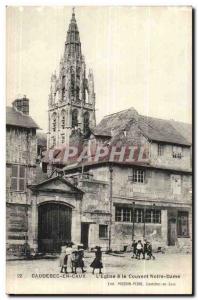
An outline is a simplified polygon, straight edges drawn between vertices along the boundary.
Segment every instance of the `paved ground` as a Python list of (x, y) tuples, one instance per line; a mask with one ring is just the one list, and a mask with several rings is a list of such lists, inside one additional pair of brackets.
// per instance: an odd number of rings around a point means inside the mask
[[(106, 274), (115, 274), (125, 272), (151, 273), (162, 272), (171, 272), (175, 273), (180, 272), (180, 273), (191, 268), (191, 255), (187, 254), (155, 254), (156, 260), (142, 260), (131, 259), (131, 253), (126, 253), (118, 256), (103, 254), (103, 266), (104, 264), (103, 273)], [(52, 259), (46, 259), (29, 260), (11, 261), (7, 261), (7, 272), (10, 276), (15, 277), (19, 273), (23, 274), (24, 277), (29, 276), (34, 273), (44, 274), (45, 273), (59, 273), (60, 271), (58, 258)], [(85, 261), (86, 276), (92, 277), (92, 268), (90, 268), (90, 264), (94, 258), (94, 253), (85, 252), (84, 262)], [(82, 273), (80, 269), (77, 269), (78, 273)], [(97, 274), (98, 270), (95, 271)]]
[(93, 276), (91, 267), (89, 266), (94, 258), (94, 253), (85, 252), (85, 264), (87, 272), (83, 275), (79, 269), (77, 275), (71, 273), (67, 274), (60, 274), (59, 259), (47, 259), (7, 261), (7, 293), (56, 294), (76, 294), (80, 293), (89, 294), (97, 293), (114, 294), (114, 293), (121, 294), (154, 294), (158, 293), (165, 294), (191, 293), (191, 255), (187, 254), (156, 254), (156, 260), (141, 260), (131, 259), (131, 253), (126, 253), (121, 256), (103, 254), (103, 274), (99, 275), (98, 269)]

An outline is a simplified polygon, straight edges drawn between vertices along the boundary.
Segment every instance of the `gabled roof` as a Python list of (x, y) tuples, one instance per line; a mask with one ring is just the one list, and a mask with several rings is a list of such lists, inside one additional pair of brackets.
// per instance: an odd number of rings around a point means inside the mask
[[(38, 190), (43, 187), (45, 186), (49, 186), (49, 184), (51, 184), (56, 181), (57, 181), (61, 182), (67, 186), (69, 186), (72, 190), (74, 192), (80, 194), (78, 193), (83, 194), (84, 192), (82, 190), (75, 186), (70, 182), (62, 177), (59, 176), (53, 177), (49, 179), (42, 181), (41, 182), (37, 184), (33, 184), (28, 187), (33, 190)], [(59, 189), (57, 186), (57, 190)], [(54, 187), (53, 188), (54, 190)]]
[(31, 117), (22, 113), (23, 112), (18, 111), (12, 107), (8, 107), (10, 106), (6, 107), (6, 125), (17, 126), (15, 127), (31, 128), (35, 128), (35, 129), (39, 128), (39, 127)]
[(188, 139), (189, 133), (192, 126), (189, 124), (168, 120), (151, 117), (140, 115), (138, 113), (134, 108), (131, 108), (126, 110), (106, 116), (102, 119), (100, 123), (96, 126), (92, 133), (96, 135), (100, 135), (111, 136), (112, 138), (120, 133), (125, 130), (130, 130), (131, 125), (136, 122), (137, 127), (148, 140), (153, 141), (182, 145), (191, 146), (191, 139)]

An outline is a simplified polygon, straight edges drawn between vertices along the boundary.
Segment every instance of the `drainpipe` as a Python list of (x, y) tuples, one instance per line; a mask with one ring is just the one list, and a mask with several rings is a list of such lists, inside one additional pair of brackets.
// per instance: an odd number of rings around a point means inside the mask
[(133, 224), (132, 229), (132, 242), (133, 242), (135, 234), (134, 235), (134, 231), (135, 217), (135, 202), (133, 202), (133, 206), (132, 213), (133, 214), (132, 217)]
[(110, 208), (110, 213), (109, 228), (109, 252), (113, 249), (111, 249), (112, 231), (112, 192), (113, 176), (113, 169), (111, 164), (109, 168), (110, 176), (110, 192), (109, 196)]
[[(28, 232), (29, 228), (28, 213), (28, 198), (27, 181), (28, 179), (30, 174), (29, 169), (30, 159), (29, 155), (30, 157), (30, 133), (28, 129), (27, 136), (27, 141), (26, 139), (27, 145), (27, 149), (26, 166), (27, 168), (25, 170), (25, 187), (26, 203), (26, 209), (25, 209), (27, 225), (27, 232), (25, 234), (25, 242), (27, 246), (28, 240)], [(25, 256), (27, 256), (27, 249), (25, 246)]]
[(144, 226), (143, 229), (143, 236), (145, 239), (145, 211), (146, 211), (144, 206), (143, 215)]

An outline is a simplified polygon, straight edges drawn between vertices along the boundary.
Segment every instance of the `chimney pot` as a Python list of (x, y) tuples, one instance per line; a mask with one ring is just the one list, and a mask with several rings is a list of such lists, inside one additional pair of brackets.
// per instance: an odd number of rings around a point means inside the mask
[(25, 97), (27, 96), (25, 95), (21, 96), (23, 97), (19, 97), (15, 100), (14, 100), (12, 104), (14, 108), (26, 115), (29, 115), (29, 99)]

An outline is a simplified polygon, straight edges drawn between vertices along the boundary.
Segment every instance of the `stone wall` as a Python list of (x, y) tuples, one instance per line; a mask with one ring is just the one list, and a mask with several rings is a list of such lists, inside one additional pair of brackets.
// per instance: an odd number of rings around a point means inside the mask
[[(31, 206), (30, 191), (27, 187), (27, 185), (32, 183), (35, 177), (35, 166), (36, 160), (37, 150), (36, 129), (19, 128), (10, 126), (7, 126), (6, 130), (6, 200), (7, 206), (6, 208), (7, 224), (6, 228), (7, 232), (7, 253), (10, 255), (17, 255), (24, 254), (25, 252), (24, 246), (26, 242), (29, 242), (29, 233), (28, 233), (31, 222)], [(12, 190), (11, 184), (12, 170), (12, 165), (20, 165), (25, 166), (25, 189), (22, 191), (18, 191)]]
[(154, 166), (172, 168), (170, 169), (181, 170), (186, 170), (191, 171), (191, 148), (182, 146), (182, 157), (181, 159), (175, 158), (173, 158), (172, 154), (173, 146), (169, 144), (164, 144), (163, 147), (163, 155), (161, 156), (158, 155), (158, 144), (156, 143), (152, 143), (150, 147), (150, 164)]
[(7, 239), (6, 246), (7, 254), (12, 255), (26, 254), (23, 252), (24, 245), (28, 239), (28, 220), (29, 206), (25, 205), (15, 204), (7, 204), (6, 209), (6, 241)]
[[(133, 198), (150, 199), (153, 201), (159, 201), (159, 199), (171, 202), (181, 202), (190, 204), (192, 196), (192, 176), (189, 174), (180, 173), (181, 177), (181, 194), (174, 194), (172, 189), (171, 176), (174, 172), (163, 170), (145, 168), (145, 183), (136, 183), (131, 181), (133, 167), (125, 166), (113, 166), (113, 196), (120, 196), (128, 198)], [(99, 167), (92, 170), (94, 180), (95, 179), (100, 181), (103, 177), (109, 183), (109, 171), (108, 167)]]
[(37, 147), (36, 130), (34, 129), (29, 130), (26, 128), (19, 128), (15, 127), (7, 126), (6, 131), (6, 162), (9, 163), (16, 163), (26, 165), (26, 164), (31, 165), (35, 165), (37, 153)]
[[(133, 223), (115, 222), (115, 204), (122, 204), (132, 206), (134, 201), (136, 204), (136, 208), (153, 208), (153, 204), (161, 210), (161, 224), (155, 224), (145, 223), (145, 237), (152, 241), (154, 248), (167, 245), (168, 243), (168, 211), (171, 207), (189, 211), (189, 230), (191, 235), (192, 222), (191, 217), (191, 175), (185, 174), (181, 174), (182, 180), (181, 194), (175, 196), (171, 188), (171, 173), (166, 171), (161, 170), (147, 169), (146, 171), (145, 184), (129, 182), (129, 177), (132, 173), (132, 167), (113, 166), (113, 200), (112, 223), (112, 249), (123, 250), (123, 245), (131, 245)], [(108, 249), (108, 240), (105, 241), (100, 239), (98, 234), (99, 224), (105, 224), (109, 225), (110, 221), (110, 215), (104, 213), (105, 210), (106, 213), (110, 212), (109, 197), (109, 167), (98, 167), (91, 170), (93, 176), (93, 180), (98, 181), (98, 186), (92, 182), (85, 182), (81, 183), (85, 192), (82, 203), (82, 214), (87, 216), (87, 220), (91, 220), (95, 223), (90, 225), (89, 244), (91, 248), (94, 244), (98, 244), (105, 249)], [(144, 225), (143, 223), (134, 223), (134, 239), (143, 239)], [(103, 214), (100, 212), (94, 215), (94, 211), (99, 211), (103, 209)], [(85, 211), (92, 211), (88, 217)], [(102, 178), (106, 182), (105, 185), (101, 183)]]

